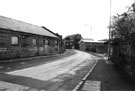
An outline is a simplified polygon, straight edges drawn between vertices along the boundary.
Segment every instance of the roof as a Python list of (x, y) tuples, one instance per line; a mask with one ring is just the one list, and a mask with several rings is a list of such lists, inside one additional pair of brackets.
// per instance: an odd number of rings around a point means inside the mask
[(79, 34), (72, 34), (74, 35), (69, 35), (65, 37), (65, 39), (68, 38), (73, 39), (77, 36), (81, 36), (80, 37), (82, 36)]
[(41, 27), (53, 34), (59, 38), (63, 39), (62, 38), (62, 35), (60, 35), (57, 33), (52, 32), (51, 30), (43, 26)]
[(86, 39), (82, 38), (81, 41), (86, 42), (93, 42), (95, 40), (91, 39)]
[(97, 43), (104, 43), (104, 41), (96, 41), (92, 39), (81, 39), (80, 41), (84, 42), (88, 42)]
[(39, 26), (35, 25), (34, 25), (20, 21), (13, 19), (1, 16), (0, 17), (0, 28), (7, 29), (14, 31), (22, 32), (34, 34), (46, 36), (53, 37), (58, 37), (45, 29)]

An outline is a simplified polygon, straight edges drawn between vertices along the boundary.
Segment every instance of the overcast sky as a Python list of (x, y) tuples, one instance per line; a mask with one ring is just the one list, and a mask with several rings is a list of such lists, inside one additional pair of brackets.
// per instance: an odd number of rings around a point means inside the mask
[[(15, 19), (30, 23), (36, 25), (40, 26), (44, 26), (48, 28), (54, 32), (63, 35), (63, 37), (74, 34), (78, 33), (82, 35), (83, 38), (92, 38), (96, 40), (108, 38), (108, 31), (109, 31), (107, 27), (109, 24), (109, 16), (110, 7), (109, 9), (110, 4), (110, 0), (0, 0), (0, 15), (3, 16), (9, 17)], [(116, 13), (122, 13), (127, 10), (126, 6), (130, 6), (133, 2), (135, 0), (112, 0), (112, 15), (116, 15)]]

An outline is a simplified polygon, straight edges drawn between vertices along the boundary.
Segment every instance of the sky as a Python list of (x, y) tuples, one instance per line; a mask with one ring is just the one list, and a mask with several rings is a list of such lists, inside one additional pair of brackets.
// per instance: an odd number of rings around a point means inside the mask
[[(109, 30), (108, 28), (109, 24), (110, 12), (110, 0), (0, 0), (0, 15), (29, 23), (40, 26), (44, 26), (56, 33), (58, 33), (63, 36), (63, 38), (69, 35), (76, 34), (81, 34), (83, 38), (91, 38), (95, 40), (99, 40), (108, 38), (109, 33), (108, 35)], [(116, 13), (120, 14), (126, 11), (127, 11), (126, 5), (127, 6), (131, 6), (131, 4), (135, 1), (133, 0), (112, 0), (111, 16), (118, 14)]]

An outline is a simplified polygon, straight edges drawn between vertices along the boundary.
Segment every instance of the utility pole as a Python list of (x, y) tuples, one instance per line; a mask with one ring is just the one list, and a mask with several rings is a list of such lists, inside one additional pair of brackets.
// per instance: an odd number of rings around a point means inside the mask
[(109, 30), (109, 36), (108, 49), (108, 60), (110, 57), (111, 45), (111, 16), (112, 4), (112, 0), (110, 0), (110, 12), (109, 23), (109, 27), (110, 25)]
[(92, 25), (90, 28), (91, 36), (92, 39)]

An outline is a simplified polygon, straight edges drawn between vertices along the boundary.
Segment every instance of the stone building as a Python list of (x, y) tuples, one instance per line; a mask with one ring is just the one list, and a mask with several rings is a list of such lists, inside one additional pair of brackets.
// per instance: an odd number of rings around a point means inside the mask
[(58, 36), (44, 28), (39, 26), (34, 25), (20, 21), (13, 19), (1, 16), (0, 17), (0, 60), (9, 59), (17, 58), (28, 57), (43, 55), (48, 55), (52, 54), (59, 53), (60, 45), (59, 47), (60, 40)]

